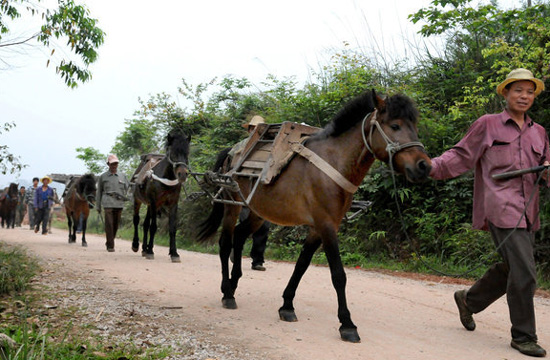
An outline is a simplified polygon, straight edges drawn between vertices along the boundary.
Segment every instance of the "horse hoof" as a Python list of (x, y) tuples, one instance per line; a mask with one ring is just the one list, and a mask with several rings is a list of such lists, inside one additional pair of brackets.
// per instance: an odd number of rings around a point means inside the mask
[(171, 256), (171, 262), (174, 263), (181, 263), (181, 261), (180, 256)]
[(149, 260), (154, 260), (154, 254), (148, 254), (148, 252), (145, 256), (146, 259)]
[(340, 331), (341, 339), (344, 341), (354, 343), (360, 343), (361, 341), (357, 331), (357, 329), (353, 329), (347, 328), (349, 329), (342, 329), (342, 328), (338, 331)]
[(87, 242), (82, 242), (82, 247), (87, 247), (88, 246)]
[(146, 257), (147, 256), (147, 252), (143, 250), (141, 253), (142, 257)]
[(280, 318), (282, 321), (291, 322), (297, 322), (298, 320), (294, 310), (287, 310), (279, 309), (279, 314)]
[(222, 304), (223, 308), (230, 309), (237, 309), (237, 305), (235, 299), (233, 298), (229, 298), (231, 299), (222, 299)]
[(140, 247), (136, 247), (132, 246), (132, 251), (134, 252), (138, 252), (139, 248)]

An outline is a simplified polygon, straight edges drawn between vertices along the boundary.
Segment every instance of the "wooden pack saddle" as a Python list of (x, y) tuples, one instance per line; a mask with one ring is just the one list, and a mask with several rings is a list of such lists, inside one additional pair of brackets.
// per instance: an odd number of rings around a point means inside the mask
[(309, 136), (321, 130), (320, 128), (314, 127), (304, 124), (289, 122), (285, 122), (277, 124), (259, 124), (251, 136), (240, 156), (233, 161), (233, 165), (232, 176), (245, 176), (255, 178), (265, 184), (270, 184), (291, 160), (296, 153), (291, 148), (292, 144), (302, 143)]

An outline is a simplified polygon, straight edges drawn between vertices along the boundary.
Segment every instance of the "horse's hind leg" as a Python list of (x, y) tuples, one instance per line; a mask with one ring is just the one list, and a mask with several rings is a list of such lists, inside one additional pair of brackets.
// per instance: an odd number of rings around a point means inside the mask
[(222, 303), (223, 307), (229, 309), (236, 309), (237, 305), (234, 297), (235, 289), (234, 285), (230, 277), (229, 270), (229, 259), (232, 247), (233, 239), (233, 234), (235, 229), (235, 225), (240, 211), (240, 207), (226, 205), (224, 211), (223, 225), (219, 242), (219, 253), (222, 270), (222, 277), (221, 290), (223, 294)]
[(132, 248), (133, 252), (137, 252), (139, 249), (139, 224), (140, 218), (139, 213), (141, 205), (137, 200), (134, 200), (134, 209), (133, 220), (134, 232), (132, 244)]
[(177, 203), (170, 209), (169, 220), (169, 230), (170, 246), (169, 253), (172, 262), (177, 263), (181, 262), (180, 257), (177, 251), (176, 242), (177, 217), (177, 212), (178, 208)]
[(294, 322), (298, 320), (294, 310), (293, 303), (297, 288), (302, 278), (310, 264), (313, 256), (315, 252), (319, 247), (321, 243), (321, 238), (312, 229), (303, 246), (292, 275), (283, 293), (283, 305), (279, 310), (279, 315), (281, 320), (289, 322)]

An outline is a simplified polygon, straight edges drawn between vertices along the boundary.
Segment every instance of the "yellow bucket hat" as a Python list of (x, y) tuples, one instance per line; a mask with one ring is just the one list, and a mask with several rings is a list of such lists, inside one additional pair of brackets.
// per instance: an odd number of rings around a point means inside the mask
[(498, 94), (503, 95), (503, 91), (507, 85), (514, 82), (519, 81), (527, 80), (533, 82), (535, 85), (535, 96), (538, 96), (545, 88), (544, 82), (534, 77), (531, 71), (523, 68), (518, 68), (511, 71), (507, 76), (505, 80), (498, 85), (496, 90)]
[(254, 115), (249, 122), (242, 125), (244, 128), (248, 128), (250, 126), (257, 126), (258, 124), (265, 123), (265, 122), (264, 118), (258, 115)]

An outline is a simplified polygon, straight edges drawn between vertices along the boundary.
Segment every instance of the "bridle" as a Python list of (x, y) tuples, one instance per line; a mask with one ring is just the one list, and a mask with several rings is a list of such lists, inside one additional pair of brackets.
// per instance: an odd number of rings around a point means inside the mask
[(89, 207), (92, 208), (94, 207), (94, 202), (93, 204), (92, 200), (95, 201), (95, 195), (91, 194), (88, 194), (85, 196), (78, 191), (77, 186), (75, 186), (74, 189), (73, 189), (77, 199), (80, 201), (85, 201), (87, 202)]
[(171, 155), (170, 151), (166, 154), (166, 158), (171, 165), (172, 165), (174, 173), (175, 173), (175, 171), (178, 166), (183, 166), (187, 172), (188, 170), (189, 172), (189, 167), (188, 163), (179, 161), (174, 161), (172, 160), (170, 155)]
[[(181, 183), (179, 181), (177, 178), (173, 180), (162, 178), (153, 173), (153, 169), (150, 169), (148, 172), (153, 179), (154, 180), (158, 181), (167, 186), (175, 186)], [(172, 166), (175, 175), (176, 169), (179, 166), (183, 166), (186, 171), (190, 172), (188, 163), (183, 162), (179, 161), (174, 161), (172, 160), (170, 155), (171, 155), (170, 151), (168, 151), (165, 158), (167, 159), (167, 160)], [(184, 190), (185, 192), (185, 187)]]
[[(424, 145), (418, 141), (413, 141), (402, 144), (398, 142), (391, 140), (383, 130), (377, 118), (378, 113), (378, 109), (375, 109), (374, 111), (367, 114), (364, 118), (362, 122), (362, 135), (364, 143), (367, 149), (373, 156), (379, 160), (382, 160), (377, 157), (368, 142), (372, 143), (372, 137), (375, 126), (386, 143), (386, 150), (389, 156), (389, 163), (391, 164), (393, 155), (402, 150), (410, 147), (414, 147), (418, 146), (424, 149)], [(371, 115), (372, 113), (372, 117), (370, 121), (370, 125), (368, 139), (365, 133), (365, 125), (367, 120)]]

